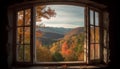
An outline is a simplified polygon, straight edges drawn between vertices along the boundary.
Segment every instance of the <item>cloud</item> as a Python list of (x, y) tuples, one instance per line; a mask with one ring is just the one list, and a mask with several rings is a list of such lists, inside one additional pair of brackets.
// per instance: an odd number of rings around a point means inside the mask
[(72, 28), (79, 27), (79, 25), (69, 24), (48, 24), (45, 26), (54, 27), (59, 27), (68, 28)]
[(80, 22), (84, 22), (84, 19), (82, 18), (70, 17), (62, 16), (64, 17), (59, 17), (48, 19), (44, 19), (43, 17), (41, 22), (44, 23), (71, 23)]
[(69, 5), (47, 5), (53, 9), (55, 9), (56, 13), (57, 13), (56, 17), (52, 17), (51, 19), (46, 19), (42, 18), (42, 21), (38, 23), (44, 23), (47, 27), (48, 25), (51, 26), (55, 26), (59, 27), (57, 26), (63, 27), (61, 26), (66, 27), (73, 27), (80, 26), (84, 26), (84, 8), (82, 7), (73, 6)]

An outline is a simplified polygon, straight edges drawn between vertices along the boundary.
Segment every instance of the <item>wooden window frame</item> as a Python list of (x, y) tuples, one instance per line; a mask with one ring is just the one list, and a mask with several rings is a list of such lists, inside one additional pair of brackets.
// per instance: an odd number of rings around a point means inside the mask
[[(13, 37), (13, 56), (14, 54), (13, 60), (13, 64), (17, 64), (17, 65), (19, 64), (24, 65), (22, 64), (31, 65), (35, 65), (33, 64), (38, 65), (40, 64), (35, 64), (34, 60), (35, 58), (35, 53), (34, 55), (35, 51), (35, 35), (34, 37), (35, 33), (35, 6), (40, 4), (41, 5), (54, 4), (52, 5), (57, 4), (61, 4), (65, 5), (63, 4), (68, 5), (66, 4), (71, 5), (84, 6), (85, 8), (85, 19), (86, 33), (87, 33), (86, 36), (87, 39), (86, 40), (87, 47), (85, 48), (87, 49), (86, 52), (86, 63), (77, 63), (80, 64), (90, 64), (91, 60), (90, 62), (90, 11), (89, 13), (90, 9), (91, 9), (95, 11), (98, 11), (100, 13), (99, 20), (100, 34), (99, 33), (100, 39), (100, 60), (103, 61), (102, 56), (103, 56), (102, 54), (103, 52), (102, 47), (103, 49), (102, 45), (103, 45), (102, 39), (103, 41), (102, 37), (103, 39), (102, 29), (103, 23), (102, 23), (103, 21), (102, 16), (102, 12), (101, 10), (105, 9), (103, 8), (104, 9), (100, 8), (102, 7), (96, 8), (90, 4), (91, 5), (83, 3), (80, 5), (80, 3), (76, 3), (68, 2), (70, 3), (66, 2), (60, 2), (56, 3), (58, 2), (44, 3), (36, 2), (34, 3), (29, 3), (23, 4), (25, 3), (21, 4), (24, 6), (17, 5), (13, 6), (10, 7), (11, 10), (11, 8), (14, 9), (15, 12), (13, 13), (17, 13), (17, 11), (22, 10), (29, 9), (27, 8), (31, 9), (31, 26), (30, 24), (31, 29), (31, 33), (32, 33), (30, 37), (31, 37), (30, 40), (31, 38), (30, 42), (32, 42), (29, 44), (33, 45), (31, 47), (31, 52), (30, 50), (31, 54), (31, 62), (27, 63), (25, 62), (21, 63), (20, 61), (20, 63), (15, 60), (16, 59), (15, 55), (16, 57), (15, 51), (16, 53), (16, 43), (15, 45), (16, 41), (16, 39), (17, 38)], [(17, 17), (16, 14), (13, 14), (13, 20), (17, 20), (16, 17)], [(14, 22), (14, 27), (16, 27), (16, 21), (12, 21)], [(16, 35), (16, 29), (12, 30), (15, 31), (14, 34), (15, 37)]]

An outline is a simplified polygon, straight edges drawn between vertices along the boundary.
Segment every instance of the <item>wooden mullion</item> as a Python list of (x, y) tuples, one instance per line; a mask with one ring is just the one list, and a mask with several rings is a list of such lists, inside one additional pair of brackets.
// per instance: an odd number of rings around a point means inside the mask
[(86, 64), (87, 62), (87, 56), (88, 58), (87, 53), (87, 41), (88, 39), (87, 30), (88, 32), (87, 28), (88, 24), (87, 26), (87, 16), (86, 12), (87, 14), (87, 9), (86, 8), (88, 7), (85, 7), (84, 11), (84, 15), (85, 25), (85, 34), (86, 40), (85, 38), (86, 45), (85, 49), (86, 48), (84, 52), (86, 53), (84, 55), (86, 56), (84, 57)]
[[(13, 20), (14, 19), (16, 19), (12, 21), (14, 21), (13, 26), (13, 32), (14, 30), (13, 37), (13, 58), (12, 61), (13, 59), (13, 63), (14, 65), (17, 61), (17, 50), (16, 52), (17, 46), (16, 47), (17, 38), (16, 40), (17, 36), (16, 37), (17, 33), (17, 21), (18, 17), (17, 12), (19, 12), (15, 10), (14, 14), (15, 12)], [(15, 36), (15, 37), (14, 38), (14, 36)]]
[(90, 43), (93, 44), (101, 44), (99, 43)]
[(32, 25), (24, 25), (26, 26), (22, 25), (24, 26), (16, 26), (19, 27), (30, 27)]
[[(95, 39), (95, 11), (93, 11), (93, 22), (94, 34), (94, 43), (96, 42)], [(95, 58), (95, 44), (94, 45), (94, 60)]]
[(36, 22), (35, 24), (36, 20), (36, 16), (35, 7), (32, 7), (31, 12), (31, 59), (32, 63), (34, 63), (36, 58), (35, 57), (36, 54), (35, 51), (36, 53), (35, 49), (36, 45), (35, 47), (35, 26)]
[(101, 26), (97, 26), (90, 24), (90, 26), (100, 27)]
[[(24, 45), (25, 47), (24, 43), (24, 39), (25, 35), (24, 37), (25, 33), (25, 27), (23, 27), (23, 58), (23, 62), (25, 62), (25, 54), (24, 54), (25, 52), (24, 49), (25, 51), (24, 47), (25, 49)], [(25, 26), (25, 11), (24, 9), (23, 16), (24, 14), (23, 19), (23, 26)]]
[(86, 14), (85, 12), (86, 16), (87, 28), (87, 64), (91, 63), (90, 62), (90, 8), (88, 7), (86, 7)]
[(31, 45), (29, 44), (15, 44), (18, 45)]
[(104, 38), (104, 33), (103, 20), (103, 15), (102, 17), (103, 13), (101, 12), (99, 12), (99, 27), (100, 25), (99, 29), (99, 33), (100, 37), (99, 35), (100, 48), (100, 60), (102, 63), (104, 58), (103, 57), (103, 51), (104, 43), (103, 45), (104, 41), (103, 42)]

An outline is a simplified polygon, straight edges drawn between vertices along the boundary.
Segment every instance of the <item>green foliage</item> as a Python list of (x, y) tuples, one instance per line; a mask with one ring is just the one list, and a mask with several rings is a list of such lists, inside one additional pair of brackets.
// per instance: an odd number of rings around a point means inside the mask
[(38, 48), (37, 46), (36, 52), (37, 58), (36, 56), (37, 60), (37, 61), (42, 62), (52, 61), (52, 56), (49, 50), (48, 48), (47, 50), (47, 48), (43, 46), (39, 46)]
[(56, 52), (52, 55), (53, 59), (52, 57), (53, 61), (64, 61), (64, 59), (62, 55), (60, 54), (62, 53)]

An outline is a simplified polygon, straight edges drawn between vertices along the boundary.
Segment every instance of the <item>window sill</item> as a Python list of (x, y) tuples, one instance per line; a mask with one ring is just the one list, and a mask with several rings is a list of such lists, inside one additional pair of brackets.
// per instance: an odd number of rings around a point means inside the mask
[(106, 66), (108, 65), (99, 64), (97, 65), (84, 65), (70, 66), (64, 65), (58, 66), (54, 65), (56, 66), (52, 65), (54, 66), (31, 66), (29, 67), (30, 66), (26, 67), (14, 67), (11, 69), (92, 69), (101, 68), (99, 69), (104, 68), (108, 67)]

